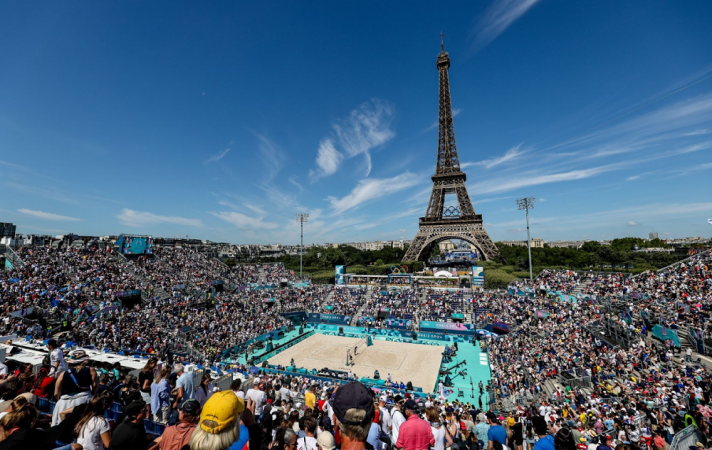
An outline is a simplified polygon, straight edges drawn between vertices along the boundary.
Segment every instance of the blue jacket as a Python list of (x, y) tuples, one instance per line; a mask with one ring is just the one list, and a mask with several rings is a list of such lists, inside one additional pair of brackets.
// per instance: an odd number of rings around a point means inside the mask
[(153, 382), (151, 385), (151, 410), (154, 414), (159, 411), (161, 407), (169, 406), (170, 403), (169, 398), (171, 389), (168, 383), (167, 379), (161, 379), (159, 383)]

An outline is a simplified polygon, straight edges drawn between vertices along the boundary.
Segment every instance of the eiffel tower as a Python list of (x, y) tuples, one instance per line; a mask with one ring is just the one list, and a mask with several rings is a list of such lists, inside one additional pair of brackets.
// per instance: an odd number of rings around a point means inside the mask
[[(441, 51), (437, 57), (437, 66), (439, 73), (439, 129), (437, 163), (436, 171), (433, 177), (433, 187), (426, 213), (419, 221), (419, 230), (403, 258), (403, 262), (418, 260), (426, 260), (433, 245), (447, 239), (458, 239), (463, 240), (475, 246), (481, 258), (490, 260), (498, 256), (497, 248), (483, 227), (482, 214), (476, 214), (466, 188), (466, 174), (461, 170), (457, 150), (454, 130), (449, 81), (449, 71), (450, 61), (448, 53), (444, 51), (444, 45), (441, 33)], [(446, 197), (448, 194), (456, 196), (458, 205), (446, 205)]]

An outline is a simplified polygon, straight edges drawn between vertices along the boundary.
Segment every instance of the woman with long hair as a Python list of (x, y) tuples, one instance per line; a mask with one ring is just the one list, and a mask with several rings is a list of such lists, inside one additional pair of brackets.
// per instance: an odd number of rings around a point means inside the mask
[(432, 449), (435, 450), (444, 450), (446, 446), (452, 445), (452, 438), (446, 429), (447, 425), (444, 425), (437, 408), (433, 406), (431, 406), (425, 409), (426, 416), (431, 428), (435, 443)]
[[(42, 435), (42, 432), (33, 428), (38, 418), (38, 413), (34, 406), (28, 403), (27, 402), (10, 412), (0, 419), (0, 446), (10, 448), (25, 445), (29, 448), (36, 448), (32, 446), (39, 441), (38, 434)], [(15, 442), (10, 445), (10, 441)]]
[(14, 411), (18, 411), (29, 402), (25, 396), (17, 396), (11, 403), (4, 412), (0, 412), (0, 419), (6, 415)]
[(213, 392), (213, 386), (211, 382), (211, 378), (210, 373), (207, 371), (203, 373), (200, 385), (196, 389), (194, 398), (199, 401), (201, 407), (205, 405), (206, 402)]
[(49, 371), (46, 367), (42, 367), (39, 371), (31, 391), (35, 396), (42, 398), (47, 398), (54, 390), (55, 377), (48, 375)]
[(554, 442), (555, 450), (576, 450), (576, 443), (574, 439), (573, 434), (570, 429), (566, 427), (562, 427), (558, 431), (554, 437)]
[(153, 413), (154, 421), (158, 423), (165, 424), (168, 420), (170, 413), (170, 398), (171, 388), (168, 382), (168, 378), (172, 371), (170, 366), (164, 365), (155, 380), (151, 385), (151, 409)]
[(98, 395), (90, 400), (84, 413), (75, 427), (75, 432), (77, 436), (77, 443), (81, 444), (84, 450), (103, 450), (109, 447), (111, 436), (110, 424), (104, 416), (105, 412), (110, 406), (112, 402), (111, 398), (107, 395)]
[(36, 377), (32, 370), (33, 366), (32, 364), (21, 364), (18, 375), (19, 380), (22, 382), (22, 390), (23, 392), (31, 390), (35, 382)]
[(275, 436), (273, 441), (270, 445), (270, 450), (295, 450), (297, 446), (297, 435), (292, 428), (288, 427), (281, 427), (276, 429)]
[(146, 403), (149, 404), (151, 403), (151, 385), (154, 379), (158, 360), (155, 358), (150, 358), (144, 367), (138, 375), (139, 389), (141, 393), (141, 396)]

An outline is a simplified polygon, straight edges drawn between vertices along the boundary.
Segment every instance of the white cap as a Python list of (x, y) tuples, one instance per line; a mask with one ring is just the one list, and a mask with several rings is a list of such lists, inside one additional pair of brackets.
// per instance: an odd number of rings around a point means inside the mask
[(261, 383), (261, 379), (258, 377), (256, 377), (255, 379), (254, 377), (253, 384), (258, 385)]
[(380, 396), (379, 400), (385, 402), (387, 402), (387, 396), (383, 395), (381, 396)]

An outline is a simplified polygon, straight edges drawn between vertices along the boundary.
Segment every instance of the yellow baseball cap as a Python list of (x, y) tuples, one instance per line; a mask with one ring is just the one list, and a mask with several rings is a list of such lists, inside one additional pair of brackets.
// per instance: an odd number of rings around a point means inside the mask
[(200, 418), (200, 427), (205, 431), (212, 434), (217, 434), (233, 426), (239, 420), (239, 416), (245, 409), (244, 401), (235, 395), (231, 390), (214, 393), (206, 402), (202, 410)]

